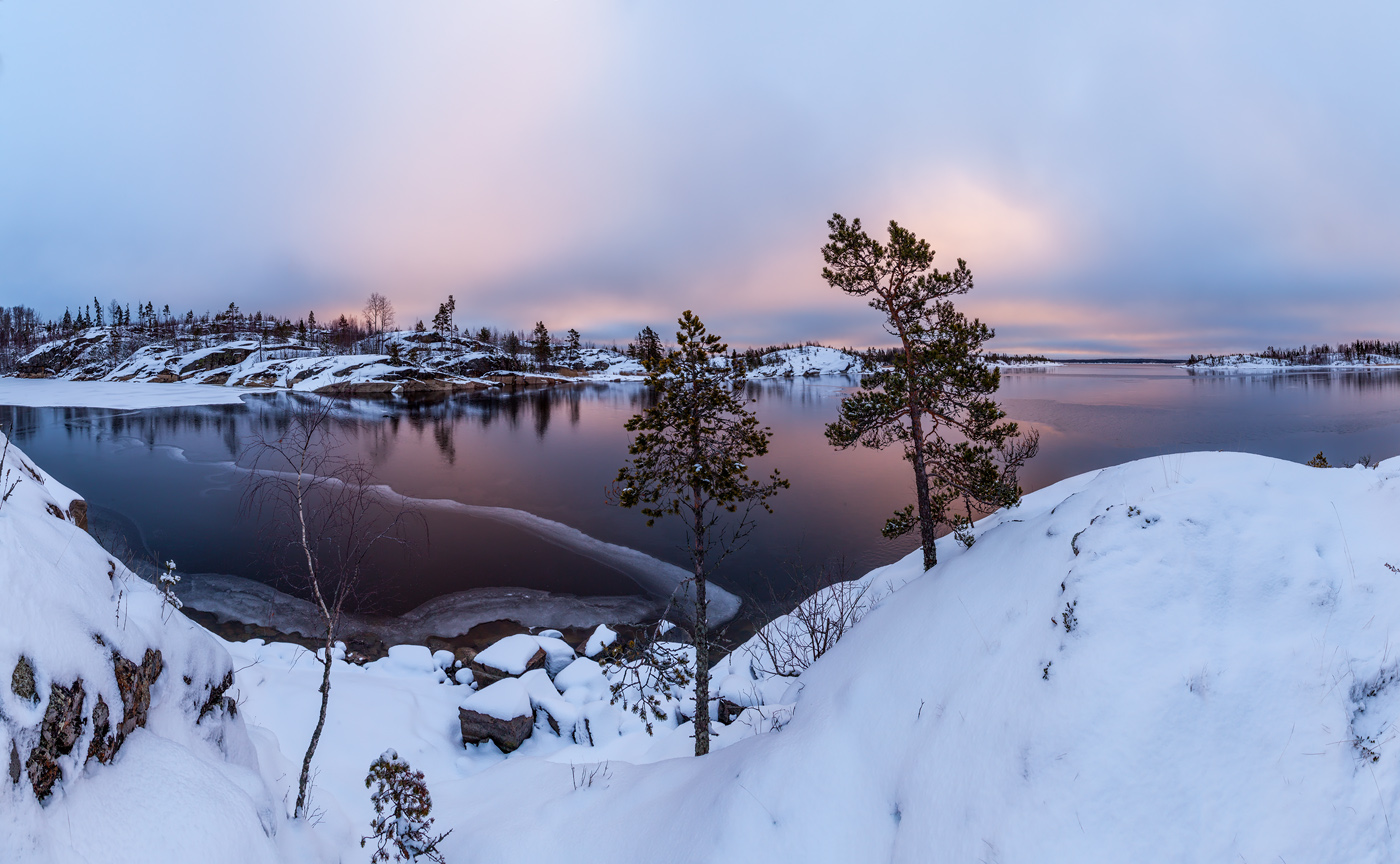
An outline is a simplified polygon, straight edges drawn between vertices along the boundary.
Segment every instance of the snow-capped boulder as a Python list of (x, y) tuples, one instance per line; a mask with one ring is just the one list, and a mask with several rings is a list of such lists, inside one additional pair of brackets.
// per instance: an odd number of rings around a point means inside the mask
[(532, 669), (540, 669), (545, 667), (548, 655), (535, 636), (527, 634), (514, 634), (494, 643), (477, 654), (469, 664), (478, 682), (487, 685), (509, 676), (519, 676)]
[(511, 753), (532, 735), (534, 717), (529, 690), (518, 679), (505, 678), (487, 686), (467, 697), (459, 707), (459, 722), (463, 744), (467, 746), (481, 744), (492, 740), (503, 753)]
[(585, 657), (595, 657), (617, 641), (619, 635), (605, 624), (599, 624), (586, 642), (583, 651)]

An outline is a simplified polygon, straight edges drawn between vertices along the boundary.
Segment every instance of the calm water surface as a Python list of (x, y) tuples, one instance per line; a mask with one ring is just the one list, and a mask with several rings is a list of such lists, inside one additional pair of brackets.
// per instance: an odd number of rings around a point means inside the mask
[[(1142, 457), (1192, 450), (1240, 450), (1302, 461), (1323, 450), (1335, 465), (1365, 455), (1383, 459), (1400, 453), (1400, 375), (1395, 371), (1196, 376), (1171, 367), (1146, 365), (1075, 366), (1004, 374), (1001, 398), (1012, 417), (1041, 430), (1042, 450), (1022, 476), (1028, 491), (1078, 473)], [(370, 461), (378, 480), (409, 496), (519, 509), (684, 567), (679, 528), (662, 523), (648, 530), (639, 514), (605, 505), (604, 492), (626, 457), (625, 420), (644, 406), (648, 390), (629, 384), (453, 398), (421, 405), (352, 400), (337, 425), (347, 447)], [(232, 466), (251, 436), (272, 433), (286, 420), (290, 396), (253, 397), (244, 405), (129, 411), (0, 407), (0, 420), (23, 448), (62, 481), (89, 498), (96, 521), (119, 529), (142, 555), (174, 558), (185, 572), (222, 572), (271, 582), (266, 527), (239, 513), (245, 474)], [(790, 564), (845, 558), (854, 576), (912, 549), (912, 541), (885, 542), (878, 531), (888, 514), (911, 500), (907, 467), (895, 452), (833, 451), (822, 435), (852, 381), (826, 378), (753, 384), (748, 391), (761, 418), (774, 432), (771, 456), (758, 468), (779, 467), (793, 486), (774, 500), (775, 514), (761, 517), (751, 544), (730, 559), (715, 581), (741, 592), (760, 591), (769, 580), (782, 585)], [(618, 571), (515, 527), (432, 507), (424, 511), (431, 542), (422, 554), (378, 560), (377, 609), (403, 612), (437, 594), (486, 586), (519, 586), (586, 595), (637, 593), (636, 585)]]

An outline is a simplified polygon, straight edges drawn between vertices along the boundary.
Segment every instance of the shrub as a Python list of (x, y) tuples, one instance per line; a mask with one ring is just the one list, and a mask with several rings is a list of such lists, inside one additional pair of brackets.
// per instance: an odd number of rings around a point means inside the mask
[(362, 849), (371, 839), (377, 843), (371, 862), (424, 860), (438, 862), (446, 861), (437, 847), (452, 831), (436, 835), (431, 834), (431, 798), (421, 771), (415, 771), (390, 748), (373, 762), (365, 781), (366, 788), (376, 787), (371, 797), (376, 814), (371, 823), (372, 834), (361, 839)]

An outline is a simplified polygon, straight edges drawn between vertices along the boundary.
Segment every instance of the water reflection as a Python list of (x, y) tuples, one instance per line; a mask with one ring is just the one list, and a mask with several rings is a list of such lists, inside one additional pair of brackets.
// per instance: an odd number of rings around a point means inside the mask
[[(1128, 459), (1186, 450), (1244, 450), (1301, 461), (1323, 449), (1336, 465), (1367, 454), (1383, 459), (1400, 451), (1400, 370), (1311, 371), (1263, 375), (1196, 374), (1155, 366), (1069, 366), (1003, 375), (1002, 398), (1011, 416), (1042, 431), (1042, 449), (1022, 477), (1027, 490)], [(343, 400), (334, 425), (345, 446), (369, 462), (378, 480), (414, 497), (522, 510), (673, 563), (685, 564), (679, 529), (664, 522), (649, 530), (635, 513), (603, 505), (604, 491), (627, 456), (626, 419), (654, 402), (654, 393), (638, 383), (400, 401)], [(242, 477), (230, 467), (253, 436), (275, 437), (287, 428), (291, 406), (306, 396), (281, 393), (250, 398), (246, 404), (138, 411), (0, 407), (0, 421), (33, 457), (100, 508), (122, 515), (133, 546), (176, 558), (187, 572), (210, 571), (267, 579), (259, 527), (239, 519), (237, 500)], [(855, 382), (841, 379), (748, 382), (744, 393), (775, 435), (771, 453), (756, 469), (780, 468), (794, 487), (774, 500), (776, 514), (762, 521), (750, 546), (733, 557), (718, 581), (741, 592), (783, 575), (785, 562), (847, 558), (853, 573), (887, 562), (911, 548), (911, 540), (890, 543), (878, 535), (884, 517), (910, 499), (908, 471), (896, 452), (834, 451), (825, 443), (824, 425), (835, 418), (840, 396)], [(439, 593), (483, 586), (520, 586), (584, 594), (630, 593), (634, 584), (614, 570), (500, 525), (443, 511), (431, 517), (431, 548), (417, 560), (385, 562), (380, 595), (396, 610), (410, 607)]]

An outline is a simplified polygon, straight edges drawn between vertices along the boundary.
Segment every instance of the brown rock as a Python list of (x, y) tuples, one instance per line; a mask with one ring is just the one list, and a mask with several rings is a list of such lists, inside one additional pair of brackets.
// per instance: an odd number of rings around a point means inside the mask
[(150, 705), (150, 689), (163, 670), (163, 661), (159, 650), (147, 649), (140, 665), (114, 652), (113, 661), (118, 687), (123, 703), (123, 716), (118, 728), (118, 743), (137, 728), (145, 726)]
[(717, 701), (717, 710), (718, 722), (722, 724), (727, 724), (731, 723), (746, 709), (742, 706), (720, 697)]
[(533, 715), (529, 714), (509, 720), (504, 720), (464, 708), (459, 708), (459, 716), (463, 745), (473, 745), (483, 743), (488, 740), (493, 741), (503, 753), (512, 752), (531, 736), (534, 725)]
[(84, 724), (82, 709), (85, 696), (81, 678), (66, 688), (56, 684), (52, 685), (49, 700), (41, 726), (40, 741), (29, 754), (26, 769), (37, 798), (42, 800), (48, 796), (62, 775), (58, 760), (71, 752), (82, 732)]
[(88, 531), (88, 505), (86, 501), (82, 499), (75, 499), (69, 504), (68, 517), (76, 526), (85, 531)]

